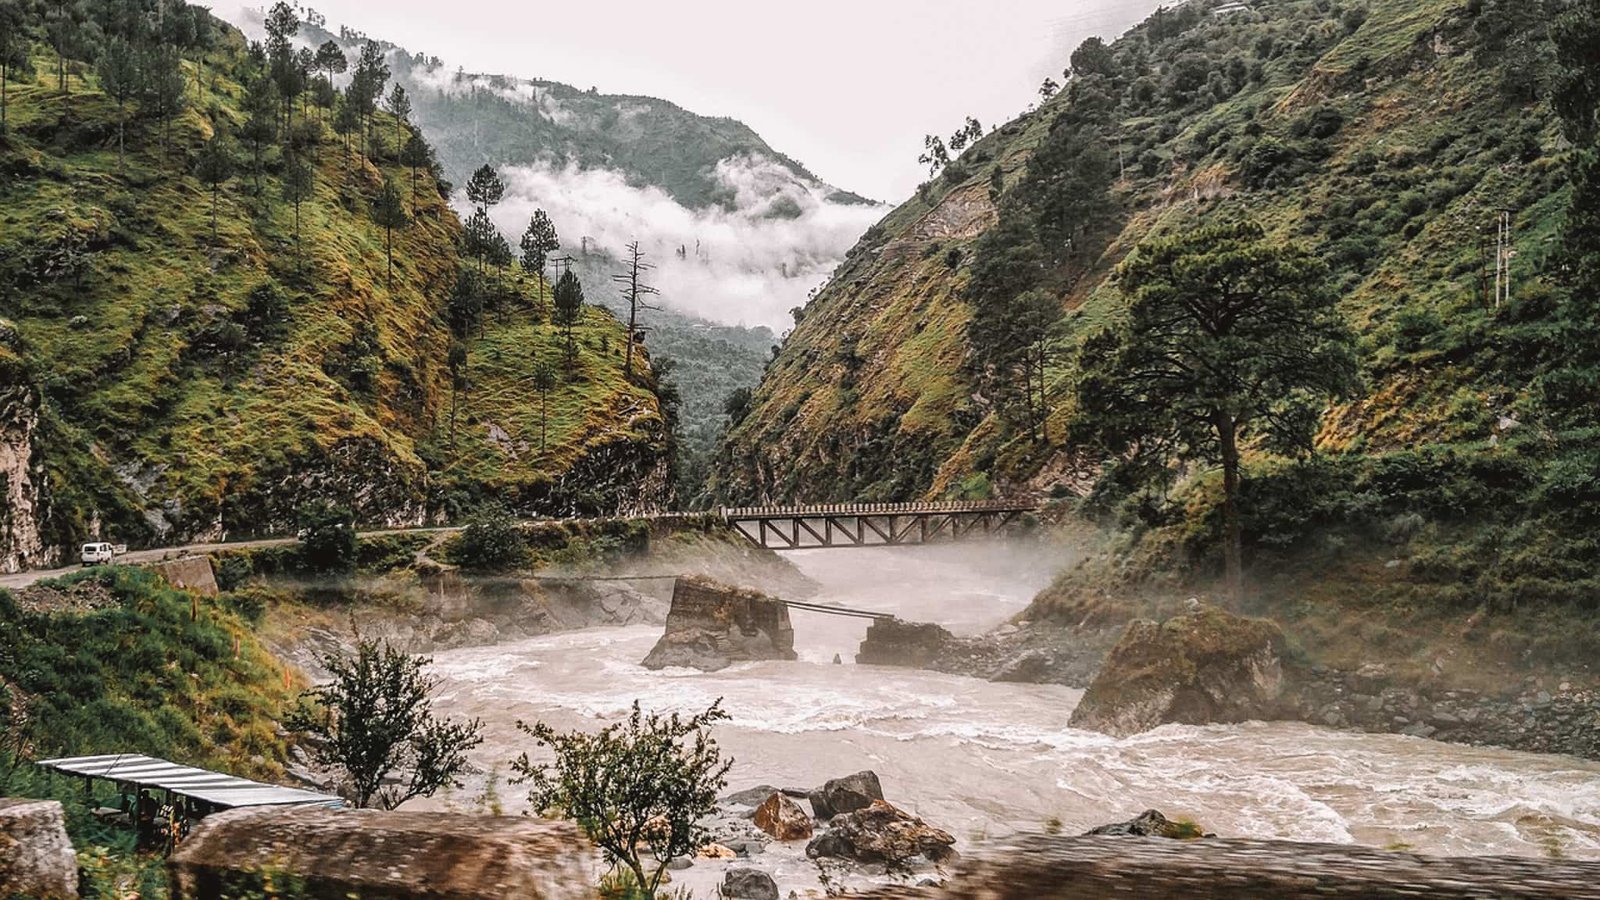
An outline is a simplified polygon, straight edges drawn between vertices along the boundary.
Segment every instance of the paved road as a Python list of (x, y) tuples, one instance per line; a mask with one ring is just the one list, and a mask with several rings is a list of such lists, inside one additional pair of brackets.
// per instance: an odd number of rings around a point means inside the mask
[[(133, 551), (117, 558), (117, 564), (141, 564), (194, 555), (201, 555), (219, 551), (285, 546), (297, 543), (296, 538), (277, 538), (251, 541), (199, 543), (166, 548)], [(43, 570), (30, 570), (18, 573), (0, 574), (0, 588), (11, 589), (25, 588), (39, 581), (58, 577), (78, 570), (77, 565), (62, 568)], [(362, 536), (373, 537), (400, 534), (418, 534), (450, 532), (459, 529), (446, 527), (388, 530), (360, 532)]]

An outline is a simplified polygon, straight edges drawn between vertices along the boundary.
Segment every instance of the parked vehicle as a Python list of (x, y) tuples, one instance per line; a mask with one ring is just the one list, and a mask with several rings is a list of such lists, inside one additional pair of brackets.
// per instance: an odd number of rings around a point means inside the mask
[(102, 542), (82, 544), (80, 556), (82, 566), (90, 566), (108, 564), (114, 562), (117, 552), (117, 548), (113, 544)]

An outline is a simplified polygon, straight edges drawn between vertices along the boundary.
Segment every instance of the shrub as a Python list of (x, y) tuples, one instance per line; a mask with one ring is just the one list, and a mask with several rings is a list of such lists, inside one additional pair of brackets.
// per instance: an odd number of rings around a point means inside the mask
[(335, 506), (324, 501), (318, 501), (301, 507), (298, 516), (301, 526), (301, 556), (303, 564), (308, 571), (319, 574), (333, 574), (348, 573), (354, 569), (357, 556), (357, 540), (352, 513), (346, 508)]
[(525, 563), (528, 555), (528, 546), (519, 523), (502, 507), (489, 507), (478, 512), (468, 523), (455, 543), (453, 550), (453, 559), (464, 568), (480, 571), (507, 571)]

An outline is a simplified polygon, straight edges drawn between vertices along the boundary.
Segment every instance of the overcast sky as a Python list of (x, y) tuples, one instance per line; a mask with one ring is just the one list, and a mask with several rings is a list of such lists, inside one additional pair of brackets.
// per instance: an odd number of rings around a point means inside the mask
[[(907, 197), (923, 176), (916, 162), (924, 133), (950, 134), (969, 113), (991, 127), (1025, 109), (1045, 75), (1060, 72), (1072, 47), (1089, 35), (1115, 36), (1156, 8), (1158, 0), (823, 0), (781, 5), (743, 0), (630, 0), (556, 4), (499, 0), (389, 0), (381, 4), (351, 0), (312, 0), (308, 5), (327, 16), (331, 29), (343, 24), (474, 71), (551, 79), (604, 92), (653, 95), (705, 115), (729, 115), (752, 126), (776, 149), (790, 155), (836, 186), (894, 203)], [(261, 0), (212, 0), (217, 13), (233, 19), (241, 8), (269, 5)]]

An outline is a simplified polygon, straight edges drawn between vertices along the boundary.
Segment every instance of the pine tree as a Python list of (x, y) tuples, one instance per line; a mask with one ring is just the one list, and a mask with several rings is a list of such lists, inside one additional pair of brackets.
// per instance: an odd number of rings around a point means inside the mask
[(233, 177), (235, 167), (232, 149), (225, 137), (220, 132), (215, 134), (203, 145), (196, 164), (196, 177), (209, 188), (211, 195), (212, 246), (216, 247), (217, 239), (219, 194), (223, 185)]
[(534, 364), (531, 375), (532, 385), (540, 397), (541, 427), (541, 453), (545, 452), (547, 440), (547, 412), (549, 395), (557, 385), (557, 377), (554, 367), (544, 360), (539, 360)]
[(451, 398), (450, 443), (452, 448), (456, 446), (456, 424), (460, 393), (468, 387), (467, 373), (468, 353), (465, 344), (458, 340), (451, 343), (447, 352), (447, 367), (450, 373), (452, 394)]
[(363, 124), (363, 154), (368, 152), (368, 137), (372, 130), (372, 117), (378, 101), (390, 77), (390, 70), (381, 47), (376, 42), (368, 40), (364, 45), (355, 67), (355, 73), (347, 93), (347, 100), (354, 100)]
[(0, 0), (0, 133), (4, 133), (8, 125), (8, 114), (9, 96), (7, 83), (21, 70), (31, 78), (33, 70), (29, 47), (30, 40), (23, 30), (26, 20), (24, 7), (21, 0)]
[(252, 173), (257, 194), (262, 190), (261, 179), (265, 168), (264, 159), (265, 150), (276, 141), (278, 133), (278, 94), (275, 81), (263, 75), (259, 75), (247, 86), (244, 104), (247, 118), (241, 134), (252, 149), (253, 167)]
[(126, 106), (138, 87), (140, 73), (134, 49), (126, 40), (119, 36), (112, 36), (103, 50), (97, 66), (97, 71), (102, 91), (116, 101), (118, 109), (118, 172), (123, 172), (125, 160), (125, 150)]
[(432, 167), (434, 161), (433, 152), (419, 131), (412, 131), (400, 154), (400, 163), (410, 168), (413, 204), (418, 204), (418, 182), (420, 169)]
[(505, 185), (493, 167), (485, 164), (472, 174), (466, 186), (466, 194), (472, 206), (486, 211), (500, 202), (504, 198)]
[(325, 92), (321, 95), (329, 100), (325, 105), (331, 108), (335, 92), (333, 82), (334, 77), (348, 70), (348, 60), (343, 50), (336, 41), (329, 39), (317, 48), (314, 61), (316, 69), (327, 72), (325, 83)]
[(157, 45), (145, 48), (141, 55), (143, 74), (143, 100), (153, 109), (162, 126), (162, 151), (164, 160), (170, 146), (171, 123), (181, 114), (186, 104), (186, 81), (182, 66), (182, 61), (176, 47)]
[(375, 221), (385, 229), (388, 270), (386, 286), (392, 291), (393, 249), (393, 235), (396, 230), (404, 229), (410, 225), (411, 219), (406, 210), (401, 192), (392, 179), (386, 178), (382, 188), (373, 203), (373, 216)]
[(344, 154), (343, 167), (348, 169), (352, 147), (351, 146), (350, 136), (358, 132), (361, 126), (360, 115), (357, 105), (347, 94), (339, 104), (334, 119), (333, 126), (336, 133), (340, 134), (343, 139)]
[(528, 227), (521, 239), (522, 261), (525, 270), (536, 272), (539, 278), (541, 299), (545, 288), (545, 271), (551, 254), (560, 248), (560, 243), (555, 226), (546, 212), (537, 208), (531, 219)]
[(284, 172), (282, 186), (283, 199), (293, 205), (295, 217), (295, 239), (297, 260), (303, 269), (303, 259), (301, 235), (301, 204), (313, 196), (315, 185), (314, 169), (301, 157), (295, 154), (289, 160)]
[(568, 268), (559, 280), (554, 290), (554, 322), (562, 329), (565, 341), (566, 355), (566, 364), (569, 374), (574, 370), (577, 354), (574, 336), (574, 329), (581, 321), (583, 314), (584, 296), (582, 287), (576, 275)]
[(409, 121), (412, 111), (412, 106), (406, 91), (401, 84), (396, 83), (393, 87), (386, 103), (387, 111), (396, 119), (395, 132), (395, 146), (398, 150), (404, 146), (403, 139), (405, 128), (409, 125)]

